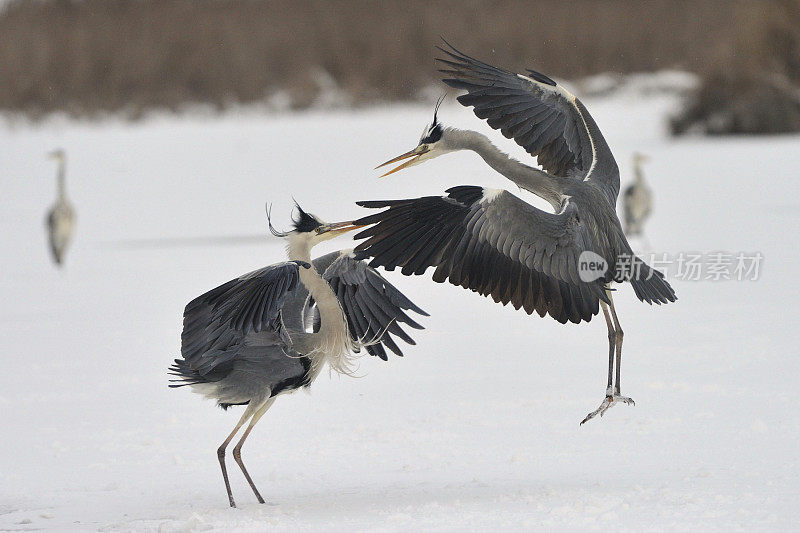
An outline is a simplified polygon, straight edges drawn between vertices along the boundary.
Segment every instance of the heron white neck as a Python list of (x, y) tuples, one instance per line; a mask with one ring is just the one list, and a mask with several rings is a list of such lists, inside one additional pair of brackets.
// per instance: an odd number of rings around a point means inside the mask
[(59, 198), (66, 198), (65, 177), (65, 162), (62, 158), (58, 160), (57, 177), (57, 193)]
[(489, 166), (522, 188), (539, 196), (549, 202), (555, 209), (559, 209), (562, 199), (561, 187), (556, 178), (545, 173), (540, 170), (521, 163), (496, 147), (487, 136), (475, 131), (450, 128), (449, 143), (453, 150), (470, 150), (482, 157)]
[(639, 184), (643, 184), (644, 182), (644, 176), (642, 168), (641, 163), (637, 162), (635, 165), (634, 171), (635, 175), (635, 181)]
[(289, 259), (295, 261), (303, 261), (311, 264), (310, 251), (312, 246), (307, 237), (301, 234), (290, 234), (287, 240), (287, 254)]
[(332, 369), (345, 374), (352, 374), (352, 363), (349, 356), (354, 349), (353, 343), (350, 339), (346, 319), (336, 296), (328, 284), (313, 266), (310, 256), (311, 242), (305, 237), (298, 235), (290, 235), (288, 246), (288, 254), (290, 259), (304, 261), (311, 264), (311, 268), (300, 267), (299, 272), (300, 279), (315, 302), (320, 313), (321, 324), (318, 332), (310, 335), (311, 339), (308, 356), (312, 362), (310, 376), (312, 380), (318, 375), (327, 360)]

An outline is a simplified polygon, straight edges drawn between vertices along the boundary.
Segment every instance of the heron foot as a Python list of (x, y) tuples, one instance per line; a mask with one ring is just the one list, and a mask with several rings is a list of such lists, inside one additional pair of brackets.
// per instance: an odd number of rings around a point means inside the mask
[(636, 405), (633, 399), (614, 393), (614, 394), (606, 396), (600, 406), (594, 411), (590, 413), (581, 421), (580, 425), (581, 425), (597, 416), (598, 414), (602, 417), (606, 411), (618, 403), (624, 403), (628, 405)]

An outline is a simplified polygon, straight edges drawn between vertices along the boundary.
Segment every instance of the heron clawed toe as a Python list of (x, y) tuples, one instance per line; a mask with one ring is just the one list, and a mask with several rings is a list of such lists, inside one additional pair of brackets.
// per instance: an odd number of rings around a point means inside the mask
[[(531, 314), (548, 315), (562, 324), (588, 322), (602, 310), (608, 330), (608, 362), (607, 400), (583, 422), (603, 413), (615, 403), (634, 403), (620, 395), (621, 354), (624, 335), (614, 307), (612, 283), (629, 283), (639, 301), (660, 305), (678, 300), (665, 276), (634, 254), (615, 211), (620, 187), (620, 169), (607, 142), (585, 105), (562, 85), (535, 70), (517, 73), (480, 61), (457, 50), (445, 41), (438, 61), (445, 85), (467, 92), (457, 97), (458, 102), (474, 111), (475, 115), (537, 159), (526, 163), (504, 152), (483, 132), (444, 126), (435, 110), (432, 122), (426, 126), (415, 148), (378, 166), (403, 162), (384, 176), (448, 153), (463, 151), (475, 152), (490, 167), (522, 189), (551, 204), (551, 211), (542, 210), (505, 190), (469, 185), (452, 186), (439, 196), (357, 202), (359, 206), (383, 210), (354, 221), (369, 227), (353, 237), (361, 241), (354, 249), (357, 258), (407, 276), (420, 276), (433, 267), (433, 282), (448, 282)], [(633, 202), (633, 215), (649, 213), (651, 203), (648, 199)]]
[(635, 401), (631, 398), (622, 396), (615, 392), (614, 394), (606, 396), (600, 406), (594, 411), (590, 413), (581, 421), (580, 425), (581, 425), (597, 416), (598, 414), (602, 417), (606, 411), (618, 403), (623, 403), (635, 406)]

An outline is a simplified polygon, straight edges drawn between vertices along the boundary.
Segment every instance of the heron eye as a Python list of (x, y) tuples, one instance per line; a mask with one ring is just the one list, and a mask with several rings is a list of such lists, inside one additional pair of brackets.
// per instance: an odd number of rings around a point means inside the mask
[(429, 150), (429, 146), (428, 144), (424, 144), (420, 146), (420, 149), (425, 151)]

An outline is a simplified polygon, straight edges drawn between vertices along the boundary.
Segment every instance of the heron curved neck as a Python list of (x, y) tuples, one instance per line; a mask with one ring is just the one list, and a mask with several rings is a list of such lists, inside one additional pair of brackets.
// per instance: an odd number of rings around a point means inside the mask
[(305, 348), (312, 363), (310, 378), (315, 379), (325, 362), (329, 361), (330, 367), (340, 372), (347, 372), (347, 357), (351, 349), (346, 320), (337, 298), (329, 285), (317, 271), (314, 267), (310, 256), (311, 242), (295, 236), (290, 236), (287, 249), (288, 255), (291, 260), (303, 261), (310, 264), (310, 268), (300, 267), (299, 272), (300, 281), (306, 288), (316, 304), (320, 314), (320, 328), (318, 332), (308, 335), (308, 344)]
[(641, 165), (637, 163), (635, 166), (634, 172), (635, 176), (635, 181), (639, 184), (644, 184), (644, 176)]
[(475, 131), (452, 129), (454, 134), (450, 143), (453, 150), (470, 150), (482, 157), (489, 166), (522, 188), (539, 196), (549, 202), (556, 210), (560, 207), (562, 199), (562, 186), (559, 179), (533, 167), (521, 163), (496, 147), (487, 136)]
[(310, 253), (311, 247), (310, 243), (306, 240), (296, 235), (291, 235), (288, 237), (287, 250), (287, 255), (290, 260), (295, 261), (303, 261), (307, 263), (311, 263)]
[(327, 327), (338, 326), (336, 318), (343, 318), (338, 300), (330, 287), (314, 267), (310, 255), (311, 244), (307, 241), (293, 236), (289, 239), (288, 250), (289, 259), (295, 261), (303, 261), (311, 265), (310, 269), (302, 266), (299, 270), (300, 280), (314, 299), (320, 311), (322, 321), (320, 333)]

